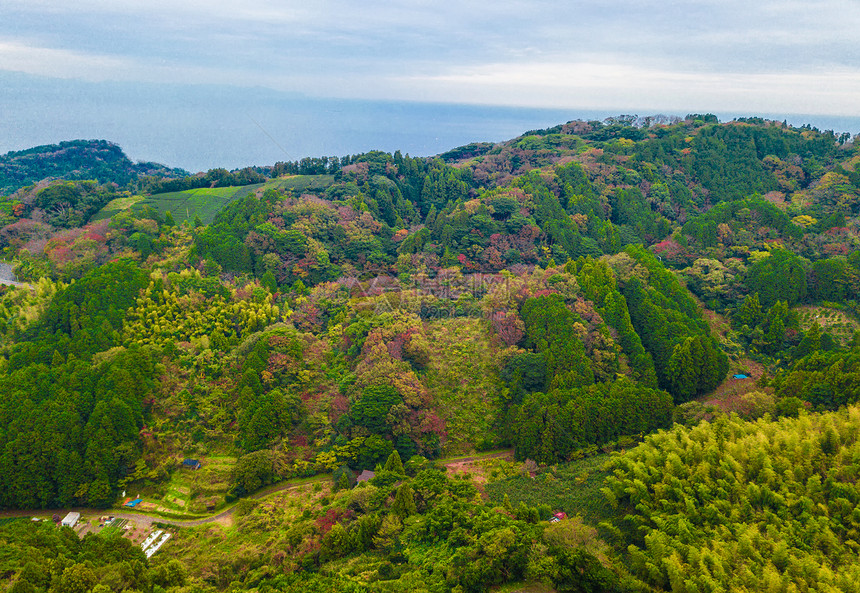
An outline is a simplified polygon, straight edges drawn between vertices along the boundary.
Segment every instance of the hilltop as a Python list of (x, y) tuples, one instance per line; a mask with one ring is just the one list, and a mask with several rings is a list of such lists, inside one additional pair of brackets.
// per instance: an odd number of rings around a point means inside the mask
[(124, 186), (145, 176), (176, 177), (188, 175), (186, 171), (179, 169), (172, 169), (156, 163), (143, 162), (133, 163), (123, 152), (119, 146), (104, 140), (74, 140), (52, 145), (44, 145), (20, 151), (12, 151), (0, 156), (0, 195), (12, 193), (19, 189), (47, 179), (68, 180), (95, 180), (101, 183), (111, 183)]

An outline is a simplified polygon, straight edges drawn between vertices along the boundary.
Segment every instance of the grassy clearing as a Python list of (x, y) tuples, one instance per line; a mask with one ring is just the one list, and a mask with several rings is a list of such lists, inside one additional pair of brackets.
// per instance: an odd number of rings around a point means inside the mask
[[(332, 479), (331, 474), (319, 474), (314, 476), (308, 477), (293, 478), (267, 486), (250, 495), (250, 498), (259, 499), (268, 498), (271, 494), (294, 487), (303, 486), (319, 485), (328, 487)], [(290, 496), (288, 494), (283, 496)]]
[(568, 463), (549, 467), (538, 472), (534, 478), (519, 475), (491, 482), (484, 487), (492, 502), (501, 504), (506, 493), (514, 509), (522, 502), (529, 506), (536, 507), (546, 503), (554, 510), (560, 510), (570, 515), (580, 515), (584, 521), (594, 526), (612, 515), (612, 508), (600, 490), (604, 479), (609, 473), (602, 467), (609, 458), (609, 454), (602, 454)]
[(441, 462), (445, 465), (449, 477), (463, 477), (472, 481), (482, 493), (484, 485), (488, 482), (518, 475), (523, 472), (523, 463), (511, 461), (513, 454), (512, 450), (503, 451), (503, 456), (491, 457), (466, 457), (459, 461), (445, 460)]
[[(725, 379), (713, 391), (698, 399), (703, 403), (715, 406), (726, 413), (737, 412), (747, 408), (748, 404), (744, 402), (743, 396), (749, 392), (762, 390), (758, 385), (758, 379), (768, 374), (766, 368), (761, 364), (748, 358), (744, 357), (733, 361)], [(734, 379), (733, 375), (738, 373), (747, 375), (749, 379)]]
[(178, 469), (173, 472), (166, 496), (183, 501), (185, 505), (180, 507), (183, 512), (201, 513), (213, 506), (219, 507), (223, 504), (225, 495), (230, 487), (231, 473), (236, 461), (234, 457), (200, 458), (202, 466), (199, 470)]
[(117, 198), (111, 201), (102, 208), (92, 219), (92, 221), (107, 219), (118, 213), (128, 209), (145, 198), (140, 195), (129, 196), (130, 197)]
[(167, 507), (173, 510), (185, 510), (188, 505), (187, 497), (182, 495), (183, 494), (174, 488), (169, 488), (166, 494), (162, 498), (162, 504)]
[(167, 485), (166, 491), (163, 495), (161, 501), (164, 506), (176, 511), (187, 511), (191, 502), (192, 485), (188, 480), (186, 474), (190, 472), (181, 469), (174, 472), (169, 483)]
[[(716, 406), (726, 413), (735, 412), (745, 406), (742, 396), (749, 392), (758, 390), (757, 382), (764, 376), (768, 374), (764, 366), (748, 357), (737, 333), (733, 330), (729, 321), (725, 316), (706, 308), (701, 300), (697, 299), (704, 318), (709, 325), (713, 336), (717, 338), (723, 351), (729, 356), (730, 362), (729, 370), (723, 381), (713, 391), (698, 399), (704, 404)], [(746, 374), (750, 379), (738, 380), (732, 378), (734, 374)]]
[[(223, 512), (235, 505), (225, 503), (225, 496), (230, 486), (230, 474), (236, 461), (234, 457), (221, 456), (208, 458), (200, 457), (203, 467), (199, 470), (176, 469), (167, 483), (158, 487), (157, 491), (135, 490), (132, 496), (141, 498), (143, 502), (134, 509), (122, 507), (123, 512), (136, 512), (159, 515), (167, 519), (186, 520), (195, 520)], [(331, 479), (331, 474), (322, 474), (306, 478), (294, 478), (268, 486), (249, 496), (254, 499), (268, 499), (281, 491), (312, 485), (327, 486)]]
[(238, 459), (234, 456), (220, 455), (208, 455), (206, 456), (198, 457), (204, 467), (224, 468), (225, 467), (232, 468)]

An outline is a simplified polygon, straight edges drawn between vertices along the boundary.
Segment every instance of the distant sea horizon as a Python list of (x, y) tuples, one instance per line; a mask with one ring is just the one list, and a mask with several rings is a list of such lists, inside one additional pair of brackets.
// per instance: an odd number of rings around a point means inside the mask
[[(497, 142), (511, 139), (530, 130), (547, 128), (576, 119), (599, 120), (623, 114), (684, 116), (688, 113), (705, 113), (709, 111), (692, 108), (684, 113), (646, 109), (613, 108), (599, 109), (555, 109), (483, 105), (321, 98), (266, 89), (208, 85), (177, 85), (134, 83), (99, 83), (49, 78), (0, 70), (0, 154), (73, 139), (102, 139), (118, 144), (133, 161), (150, 161), (195, 172), (218, 167), (233, 169), (248, 166), (264, 166), (305, 157), (340, 156), (377, 150), (429, 157), (472, 142)], [(729, 113), (711, 111), (724, 122), (739, 117), (760, 117), (842, 133), (860, 134), (860, 116), (763, 113)]]

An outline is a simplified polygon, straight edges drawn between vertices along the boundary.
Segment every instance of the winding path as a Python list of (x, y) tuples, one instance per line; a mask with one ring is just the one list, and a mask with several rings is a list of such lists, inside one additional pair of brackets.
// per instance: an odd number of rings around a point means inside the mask
[[(11, 510), (0, 511), (0, 518), (33, 517), (50, 518), (55, 514), (63, 516), (69, 512), (78, 512), (84, 515), (110, 515), (117, 518), (131, 520), (142, 526), (150, 526), (154, 523), (158, 523), (182, 527), (192, 527), (214, 522), (227, 523), (231, 522), (236, 508), (236, 504), (216, 514), (189, 520), (180, 520), (167, 518), (160, 515), (112, 509), (99, 509), (83, 507), (57, 509)], [(279, 484), (260, 491), (248, 497), (252, 499), (263, 499), (273, 494), (323, 481), (330, 476), (325, 475), (312, 480), (299, 483), (291, 482)]]
[[(155, 523), (170, 525), (178, 527), (193, 527), (210, 523), (230, 524), (236, 508), (236, 504), (216, 514), (189, 520), (180, 520), (167, 518), (157, 514), (152, 514), (122, 511), (111, 509), (76, 508), (29, 510), (14, 510), (0, 511), (0, 518), (30, 517), (50, 518), (54, 513), (62, 516), (71, 511), (79, 512), (83, 515), (109, 515), (119, 518), (135, 521), (138, 525), (149, 527)], [(301, 482), (286, 482), (265, 488), (247, 497), (251, 499), (262, 500), (277, 493), (321, 482), (330, 479), (330, 475), (326, 474)], [(513, 450), (504, 450), (470, 456), (440, 460), (446, 467), (453, 464), (465, 463), (485, 459), (508, 456)]]

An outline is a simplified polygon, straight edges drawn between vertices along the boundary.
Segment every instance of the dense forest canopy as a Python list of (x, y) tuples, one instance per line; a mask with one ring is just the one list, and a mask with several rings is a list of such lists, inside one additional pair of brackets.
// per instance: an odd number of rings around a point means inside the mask
[[(0, 288), (0, 483), (0, 509), (112, 508), (131, 490), (160, 510), (161, 518), (199, 519), (233, 504), (232, 527), (184, 527), (175, 533), (175, 557), (147, 560), (122, 537), (76, 536), (41, 523), (0, 520), (0, 586), (16, 591), (485, 591), (494, 584), (542, 582), (558, 591), (696, 591), (757, 590), (850, 591), (857, 579), (854, 438), (860, 387), (860, 153), (850, 136), (756, 118), (721, 123), (710, 114), (679, 118), (621, 116), (604, 121), (573, 121), (503, 142), (468, 144), (433, 158), (374, 152), (196, 174), (128, 160), (117, 146), (103, 141), (75, 141), (0, 156), (0, 245), (20, 284)], [(490, 457), (481, 479), (455, 474), (453, 457), (508, 450), (513, 461)], [(263, 487), (291, 480), (283, 499), (252, 499)], [(184, 459), (205, 461), (198, 474), (178, 469)], [(561, 508), (571, 517), (546, 523)], [(355, 486), (365, 469), (376, 475)]]

